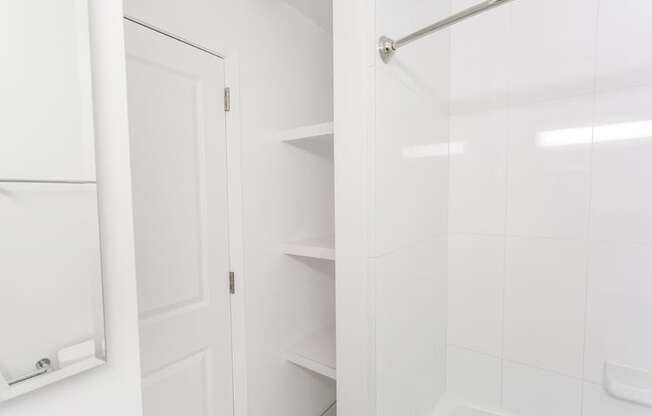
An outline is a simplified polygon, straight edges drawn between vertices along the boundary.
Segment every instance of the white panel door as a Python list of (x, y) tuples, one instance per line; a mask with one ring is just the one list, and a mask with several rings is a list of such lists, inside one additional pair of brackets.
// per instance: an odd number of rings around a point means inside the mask
[(225, 416), (233, 414), (233, 403), (228, 244), (226, 141), (223, 96), (225, 74), (223, 60), (176, 40), (131, 22), (126, 21), (126, 38), (128, 61), (128, 76), (137, 273), (138, 281), (144, 404), (145, 416)]

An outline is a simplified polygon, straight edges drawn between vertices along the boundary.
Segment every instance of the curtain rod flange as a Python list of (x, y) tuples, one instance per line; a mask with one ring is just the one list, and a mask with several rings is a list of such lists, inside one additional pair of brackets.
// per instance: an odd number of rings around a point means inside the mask
[(381, 36), (379, 40), (378, 50), (381, 58), (384, 63), (388, 63), (396, 52), (396, 48), (395, 41), (385, 36)]

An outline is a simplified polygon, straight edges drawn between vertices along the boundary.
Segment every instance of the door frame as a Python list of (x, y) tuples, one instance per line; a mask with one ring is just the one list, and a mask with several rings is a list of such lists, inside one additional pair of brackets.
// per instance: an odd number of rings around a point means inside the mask
[(241, 131), (239, 89), (239, 63), (237, 54), (227, 54), (215, 51), (188, 40), (136, 18), (125, 15), (124, 20), (131, 22), (185, 44), (224, 61), (225, 69), (225, 88), (230, 88), (230, 111), (225, 112), (226, 120), (226, 150), (228, 221), (228, 238), (230, 271), (235, 274), (235, 293), (230, 295), (232, 359), (233, 402), (234, 416), (248, 416), (246, 345), (245, 304), (245, 278), (244, 263), (242, 186), (241, 165)]

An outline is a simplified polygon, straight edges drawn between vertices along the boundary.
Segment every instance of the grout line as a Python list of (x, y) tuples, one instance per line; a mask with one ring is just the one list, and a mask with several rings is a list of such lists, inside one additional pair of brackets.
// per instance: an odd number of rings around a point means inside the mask
[[(377, 65), (378, 56), (377, 49), (374, 49), (369, 65), (365, 70), (364, 103), (368, 109), (364, 113), (364, 135), (363, 142), (365, 158), (364, 184), (365, 190), (364, 201), (366, 212), (371, 213), (364, 219), (365, 225), (365, 244), (364, 251), (366, 258), (364, 262), (367, 298), (365, 307), (368, 315), (368, 325), (365, 329), (369, 335), (367, 341), (370, 354), (367, 363), (369, 373), (365, 382), (367, 400), (370, 404), (366, 407), (369, 413), (376, 414), (378, 397), (377, 386), (377, 364), (378, 360), (377, 345), (377, 284), (376, 261), (371, 257), (376, 254), (377, 247), (376, 214), (375, 210), (376, 202), (376, 149), (375, 144), (377, 116), (377, 82), (379, 69)], [(375, 0), (366, 0), (365, 11), (368, 13), (364, 23), (365, 27), (365, 44), (376, 45), (377, 27), (377, 12)]]
[[(599, 88), (599, 84), (596, 79), (594, 90), (589, 91), (589, 90), (566, 94), (561, 94), (549, 97), (518, 102), (514, 104), (517, 108), (527, 107), (550, 104), (561, 101), (565, 101), (585, 97), (592, 96), (596, 94), (601, 95), (606, 93), (627, 91), (630, 90), (637, 90), (643, 88), (652, 88), (652, 81), (643, 80), (629, 84), (621, 85), (614, 87), (607, 87)], [(458, 116), (456, 115), (476, 114), (478, 110), (474, 110), (470, 111), (454, 111), (452, 115)], [(510, 7), (509, 5), (505, 7)]]
[[(500, 388), (500, 407), (505, 407), (505, 378), (504, 374), (506, 329), (506, 311), (508, 279), (508, 239), (509, 199), (509, 177), (510, 167), (509, 160), (510, 152), (509, 152), (511, 123), (512, 117), (512, 107), (510, 77), (508, 77), (505, 83), (506, 90), (505, 105), (505, 123), (506, 129), (504, 132), (504, 154), (505, 178), (504, 201), (503, 242), (503, 265), (501, 311), (501, 340), (499, 370)], [(508, 55), (511, 55), (513, 48), (511, 42), (512, 38), (514, 13), (512, 5), (508, 5), (508, 14), (506, 27), (508, 43)]]
[(557, 370), (549, 369), (551, 368), (546, 368), (512, 359), (503, 359), (503, 362), (517, 365), (528, 368), (533, 369), (550, 374), (565, 378), (572, 379), (581, 383), (585, 380), (580, 376), (576, 376), (563, 373)]
[(599, 34), (600, 12), (601, 0), (596, 0), (594, 44), (594, 67), (593, 90), (592, 127), (592, 138), (589, 153), (588, 194), (586, 228), (585, 233), (587, 240), (585, 244), (585, 286), (583, 328), (583, 338), (581, 360), (580, 408), (580, 415), (584, 415), (585, 409), (584, 380), (586, 377), (586, 352), (588, 341), (588, 319), (589, 297), (590, 275), (592, 236), (592, 215), (594, 184), (593, 180), (594, 176), (595, 131), (595, 127), (597, 120), (598, 74)]
[(500, 379), (500, 403), (502, 407), (504, 404), (504, 363), (505, 355), (506, 309), (508, 278), (507, 267), (508, 269), (507, 248), (507, 239), (506, 236), (503, 240), (503, 267), (501, 303), (501, 334), (500, 357), (499, 375)]
[[(449, 341), (450, 319), (449, 313), (450, 307), (450, 257), (451, 237), (450, 233), (451, 215), (451, 204), (452, 180), (454, 168), (453, 165), (454, 161), (451, 157), (451, 143), (453, 131), (452, 121), (452, 104), (453, 80), (455, 75), (453, 69), (453, 56), (452, 52), (453, 48), (455, 31), (453, 30), (448, 31), (447, 72), (448, 77), (447, 88), (447, 131), (448, 143), (447, 168), (446, 211), (445, 215), (446, 219), (446, 227), (445, 277), (446, 281), (445, 286), (445, 316), (443, 332), (444, 339), (443, 354), (443, 388), (444, 392), (448, 391), (449, 387), (450, 374), (448, 370), (449, 357), (448, 339)], [(449, 13), (453, 8), (453, 0), (448, 3), (449, 9)]]
[[(524, 101), (515, 102), (510, 104), (518, 108), (528, 107), (551, 104), (556, 102), (572, 100), (592, 96), (596, 94), (601, 95), (606, 93), (621, 92), (631, 90), (639, 90), (643, 88), (652, 88), (652, 81), (642, 80), (634, 83), (621, 85), (614, 87), (607, 87), (599, 88), (597, 82), (595, 82), (595, 86), (593, 90), (589, 90), (565, 94), (561, 94), (549, 97)], [(461, 116), (469, 114), (476, 114), (484, 110), (472, 110), (470, 111), (454, 111), (452, 115), (457, 116)], [(455, 108), (459, 108), (459, 106), (455, 106)]]
[(521, 366), (566, 378), (575, 380), (581, 383), (584, 382), (597, 385), (601, 385), (601, 384), (586, 378), (580, 376), (576, 376), (561, 372), (553, 369), (547, 368), (513, 359), (501, 357), (496, 355), (456, 344), (451, 343), (446, 346), (462, 350), (486, 357), (498, 360), (504, 363), (508, 363)]
[(403, 250), (420, 246), (436, 240), (444, 239), (448, 240), (449, 236), (445, 231), (442, 232), (428, 235), (415, 240), (408, 243), (401, 244), (391, 249), (371, 254), (368, 257), (368, 259), (377, 259), (389, 256)]
[(501, 358), (500, 354), (497, 355), (483, 351), (461, 345), (454, 343), (447, 343), (447, 347), (450, 347), (470, 352), (490, 358), (493, 358), (497, 360), (500, 360)]
[(638, 241), (610, 239), (603, 239), (585, 236), (581, 237), (551, 237), (535, 235), (517, 234), (487, 233), (479, 232), (450, 232), (449, 236), (465, 236), (469, 237), (473, 236), (480, 237), (490, 237), (499, 238), (503, 237), (523, 239), (540, 240), (567, 242), (571, 242), (588, 241), (592, 243), (608, 244), (629, 245), (639, 247), (652, 247), (652, 242), (646, 241)]
[(451, 235), (468, 236), (495, 237), (519, 238), (526, 239), (546, 240), (557, 241), (581, 241), (586, 240), (586, 236), (570, 237), (544, 236), (533, 234), (522, 234), (500, 233), (491, 233), (469, 232), (452, 232)]

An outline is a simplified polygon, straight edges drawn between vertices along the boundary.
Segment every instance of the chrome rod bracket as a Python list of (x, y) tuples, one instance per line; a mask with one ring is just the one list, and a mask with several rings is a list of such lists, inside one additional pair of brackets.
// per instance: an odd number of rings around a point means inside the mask
[(389, 38), (385, 36), (381, 36), (379, 40), (378, 50), (381, 58), (384, 63), (388, 63), (391, 59), (395, 53), (397, 49), (394, 40)]

